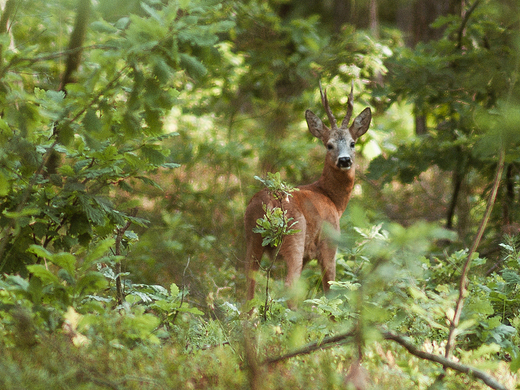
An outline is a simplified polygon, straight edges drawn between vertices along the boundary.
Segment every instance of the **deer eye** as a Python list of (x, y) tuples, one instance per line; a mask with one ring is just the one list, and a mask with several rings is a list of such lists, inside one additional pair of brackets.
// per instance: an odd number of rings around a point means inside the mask
[(353, 149), (355, 147), (355, 143), (353, 140), (350, 144), (350, 147)]
[(328, 143), (327, 145), (327, 149), (330, 150), (331, 150), (335, 147), (334, 146), (332, 143)]

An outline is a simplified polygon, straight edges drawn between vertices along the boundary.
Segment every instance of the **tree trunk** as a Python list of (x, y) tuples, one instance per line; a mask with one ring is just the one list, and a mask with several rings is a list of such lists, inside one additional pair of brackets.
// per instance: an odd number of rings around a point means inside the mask
[(351, 1), (339, 0), (335, 0), (333, 4), (333, 18), (334, 32), (339, 33), (342, 27), (345, 23), (352, 22), (355, 17), (354, 13), (355, 7), (353, 6)]
[(415, 129), (416, 135), (423, 135), (427, 134), (426, 117), (425, 115), (416, 113), (415, 116)]
[(460, 190), (462, 185), (463, 175), (459, 173), (457, 168), (453, 173), (452, 183), (453, 187), (452, 198), (448, 209), (446, 227), (448, 229), (453, 229), (453, 221), (457, 204), (457, 200), (459, 196)]

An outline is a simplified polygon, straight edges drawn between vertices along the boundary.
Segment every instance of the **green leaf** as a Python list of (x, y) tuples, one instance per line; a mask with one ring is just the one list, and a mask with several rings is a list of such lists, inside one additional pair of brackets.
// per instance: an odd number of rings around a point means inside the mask
[(98, 32), (110, 34), (117, 33), (118, 29), (107, 22), (103, 20), (97, 20), (90, 24), (91, 29)]
[(196, 315), (204, 315), (204, 313), (198, 309), (197, 308), (188, 306), (185, 302), (182, 306), (175, 309), (176, 310), (180, 312), (190, 313)]
[(23, 217), (37, 215), (40, 213), (40, 210), (37, 208), (34, 208), (28, 207), (18, 212), (10, 212), (6, 210), (3, 211), (4, 217), (16, 219)]
[(36, 264), (32, 265), (28, 265), (27, 268), (30, 273), (35, 277), (39, 278), (42, 282), (43, 284), (47, 284), (60, 285), (60, 281), (58, 277), (51, 272), (45, 268), (45, 266), (39, 264)]
[(81, 267), (82, 270), (85, 270), (89, 268), (96, 262), (102, 259), (105, 255), (115, 244), (115, 238), (107, 238), (97, 243), (94, 247), (90, 248)]
[(38, 257), (39, 257), (43, 259), (49, 260), (52, 258), (53, 254), (45, 248), (39, 245), (32, 244), (28, 249), (27, 252), (34, 254)]
[(181, 166), (181, 164), (173, 163), (165, 163), (161, 165), (161, 167), (168, 168), (168, 169), (172, 169), (177, 168)]
[(103, 290), (107, 287), (108, 283), (105, 277), (101, 273), (92, 271), (88, 273), (84, 276), (79, 279), (75, 287), (75, 291), (81, 296), (84, 296), (91, 293), (96, 293)]
[(75, 270), (76, 260), (75, 256), (69, 253), (65, 252), (61, 252), (59, 253), (53, 254), (50, 260), (52, 263), (64, 269), (65, 270), (72, 276), (75, 274)]
[(4, 197), (8, 195), (11, 189), (11, 186), (7, 177), (1, 169), (0, 171), (0, 197)]
[(162, 189), (159, 184), (158, 184), (154, 181), (148, 177), (140, 176), (135, 177), (139, 179), (144, 183), (157, 189), (162, 190)]
[(173, 298), (175, 298), (179, 296), (180, 291), (178, 287), (175, 283), (172, 283), (170, 286), (170, 293)]
[(5, 279), (5, 281), (11, 285), (15, 286), (19, 289), (23, 291), (28, 291), (29, 287), (30, 287), (29, 282), (25, 279), (18, 275), (7, 275)]
[(205, 66), (199, 61), (194, 57), (185, 53), (181, 53), (179, 54), (181, 66), (187, 70), (193, 77), (197, 78), (201, 78), (205, 76), (208, 72)]
[(88, 132), (98, 132), (102, 129), (102, 124), (97, 115), (95, 110), (89, 109), (85, 114), (84, 118), (82, 123), (87, 131)]
[(153, 8), (147, 5), (146, 3), (142, 2), (141, 1), (141, 6), (145, 12), (159, 23), (163, 24), (162, 23), (163, 21), (161, 17), (157, 11)]
[(520, 368), (520, 354), (516, 354), (518, 355), (512, 359), (510, 363), (510, 369), (512, 373), (516, 373)]
[(170, 153), (164, 150), (158, 145), (145, 145), (141, 148), (141, 152), (144, 158), (151, 164), (156, 165), (154, 166), (159, 166), (165, 163), (166, 156)]

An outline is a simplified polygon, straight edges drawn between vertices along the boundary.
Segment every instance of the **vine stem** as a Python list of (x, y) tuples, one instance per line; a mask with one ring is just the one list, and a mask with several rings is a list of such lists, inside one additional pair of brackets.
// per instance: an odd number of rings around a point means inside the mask
[(487, 204), (485, 212), (478, 229), (477, 234), (473, 242), (462, 270), (459, 287), (459, 295), (456, 304), (453, 318), (450, 322), (450, 328), (444, 357), (449, 358), (455, 346), (456, 336), (456, 331), (458, 327), (468, 287), (468, 276), (473, 255), (477, 250), (490, 217), (497, 195), (501, 177), (504, 169), (505, 151), (502, 146), (500, 153), (497, 169), (492, 188)]

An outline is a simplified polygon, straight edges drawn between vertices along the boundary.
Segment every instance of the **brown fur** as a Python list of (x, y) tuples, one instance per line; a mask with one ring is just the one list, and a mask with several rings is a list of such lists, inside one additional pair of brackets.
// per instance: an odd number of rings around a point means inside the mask
[[(322, 269), (322, 284), (325, 292), (329, 291), (329, 281), (334, 281), (336, 272), (335, 257), (337, 245), (329, 236), (325, 225), (329, 225), (334, 231), (339, 232), (339, 221), (349, 201), (355, 178), (353, 142), (367, 131), (371, 118), (371, 111), (367, 107), (353, 122), (348, 128), (353, 106), (351, 91), (347, 115), (339, 129), (328, 105), (326, 94), (321, 96), (332, 128), (327, 128), (319, 118), (309, 110), (306, 111), (306, 117), (310, 132), (322, 141), (327, 148), (323, 171), (319, 179), (314, 183), (302, 186), (283, 202), (283, 207), (287, 212), (287, 217), (299, 222), (293, 227), (301, 232), (284, 237), (279, 256), (285, 260), (287, 266), (286, 287), (291, 286), (299, 277), (305, 264), (312, 259), (317, 259)], [(261, 235), (252, 231), (256, 224), (257, 219), (264, 216), (263, 204), (270, 208), (280, 207), (279, 202), (274, 199), (266, 188), (254, 195), (246, 209), (244, 221), (245, 225), (247, 248), (246, 256), (247, 300), (254, 298), (255, 286), (255, 273), (259, 268), (259, 263), (265, 251), (272, 259), (275, 251), (272, 247), (263, 247)]]

